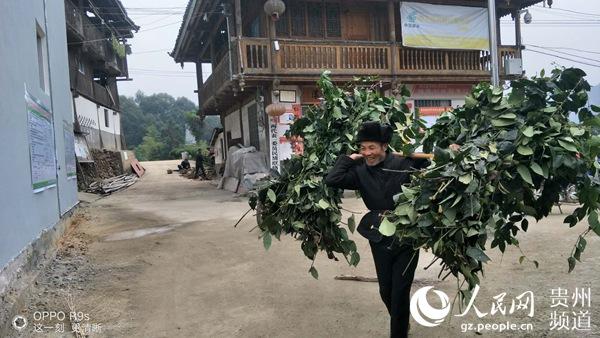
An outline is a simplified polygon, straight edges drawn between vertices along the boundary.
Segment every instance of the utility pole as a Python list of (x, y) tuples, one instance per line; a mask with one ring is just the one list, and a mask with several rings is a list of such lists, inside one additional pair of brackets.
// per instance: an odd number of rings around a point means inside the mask
[(488, 0), (489, 25), (490, 39), (491, 68), (491, 84), (495, 86), (500, 86), (499, 69), (499, 63), (498, 42), (497, 37), (498, 35), (496, 23), (496, 0)]

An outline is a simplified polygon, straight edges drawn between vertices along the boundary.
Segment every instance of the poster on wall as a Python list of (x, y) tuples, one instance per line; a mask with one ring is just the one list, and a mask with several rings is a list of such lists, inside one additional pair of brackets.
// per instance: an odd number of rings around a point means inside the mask
[(77, 179), (76, 166), (75, 140), (72, 123), (66, 122), (68, 121), (63, 121), (63, 133), (65, 148), (65, 164), (67, 179)]
[(28, 120), (28, 130), (32, 186), (34, 194), (56, 186), (57, 182), (57, 172), (55, 156), (54, 138), (53, 119), (52, 112), (44, 106), (26, 90), (25, 97)]
[(270, 157), (271, 169), (279, 171), (280, 169), (280, 161), (291, 158), (292, 154), (294, 154), (294, 150), (292, 146), (292, 142), (284, 135), (290, 128), (294, 121), (302, 116), (302, 112), (301, 105), (297, 104), (292, 105), (287, 105), (288, 110), (280, 116), (269, 117), (270, 137), (270, 146), (271, 152)]
[(489, 50), (489, 41), (488, 12), (486, 8), (457, 6), (438, 5), (408, 2), (402, 2), (400, 7), (402, 28), (402, 46), (424, 48), (455, 49)]

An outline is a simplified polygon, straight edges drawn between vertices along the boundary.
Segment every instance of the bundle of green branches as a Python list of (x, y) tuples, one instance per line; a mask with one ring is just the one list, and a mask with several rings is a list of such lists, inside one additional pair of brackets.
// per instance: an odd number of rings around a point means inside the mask
[[(600, 151), (600, 137), (593, 135), (594, 129), (600, 126), (600, 119), (585, 107), (589, 85), (583, 78), (585, 73), (578, 69), (553, 70), (552, 75), (513, 81), (508, 91), (485, 84), (478, 85), (467, 98), (465, 106), (443, 115), (427, 132), (423, 140), (419, 140), (417, 130), (423, 127), (422, 121), (413, 119), (405, 102), (408, 92), (404, 89), (400, 99), (382, 97), (376, 87), (366, 85), (370, 81), (364, 80), (344, 89), (336, 87), (325, 73), (318, 84), (324, 99), (323, 104), (310, 111), (291, 127), (291, 134), (303, 136), (305, 141), (305, 155), (293, 157), (282, 165), (282, 174), (265, 181), (250, 202), (251, 207), (257, 210), (261, 235), (266, 248), (270, 247), (272, 235), (290, 234), (299, 240), (305, 255), (314, 262), (318, 250), (324, 250), (329, 258), (337, 259), (334, 253), (341, 253), (352, 266), (359, 262), (359, 256), (345, 229), (341, 226), (341, 191), (325, 186), (323, 179), (339, 155), (356, 152), (354, 136), (362, 122), (369, 120), (388, 122), (397, 128), (392, 144), (393, 150), (411, 153), (422, 141), (425, 151), (434, 153), (435, 158), (430, 167), (414, 173), (410, 184), (396, 197), (396, 209), (389, 212), (379, 228), (386, 236), (398, 236), (401, 241), (413, 243), (416, 248), (431, 249), (441, 263), (440, 275), (462, 277), (469, 287), (460, 293), (468, 298), (469, 292), (478, 282), (484, 265), (489, 259), (485, 252), (491, 234), (490, 248), (498, 247), (503, 253), (508, 245), (520, 245), (516, 237), (519, 231), (528, 231), (528, 215), (538, 220), (548, 215), (563, 189), (572, 184), (576, 185), (580, 206), (564, 220), (571, 227), (588, 216), (590, 228), (579, 237), (568, 262), (570, 272), (586, 246), (585, 236), (592, 230), (600, 235), (600, 224), (597, 213), (600, 184), (596, 172), (599, 166), (596, 159)], [(576, 113), (582, 122), (577, 124), (569, 120), (570, 113)], [(453, 143), (461, 145), (459, 152), (451, 152), (446, 149)], [(347, 224), (350, 231), (354, 231), (355, 221), (352, 215)], [(317, 270), (311, 265), (310, 272), (317, 278)]]
[[(304, 152), (302, 156), (294, 156), (282, 163), (280, 175), (275, 175), (260, 184), (255, 195), (250, 200), (250, 206), (257, 211), (261, 235), (265, 248), (271, 247), (272, 235), (279, 239), (282, 234), (289, 234), (301, 242), (301, 247), (305, 255), (313, 261), (309, 271), (317, 279), (318, 273), (314, 266), (314, 260), (319, 250), (325, 251), (328, 257), (337, 260), (335, 253), (339, 253), (352, 265), (357, 265), (360, 259), (355, 243), (349, 239), (346, 229), (340, 226), (342, 216), (340, 207), (342, 191), (325, 185), (323, 179), (331, 168), (339, 155), (356, 151), (355, 135), (360, 125), (366, 121), (378, 120), (398, 126), (398, 130), (392, 141), (392, 145), (399, 151), (411, 152), (416, 145), (408, 142), (415, 137), (415, 131), (424, 126), (418, 121), (414, 121), (404, 97), (399, 100), (381, 95), (378, 82), (368, 78), (359, 79), (343, 88), (339, 88), (332, 83), (328, 73), (324, 73), (317, 84), (324, 98), (323, 104), (314, 107), (292, 125), (289, 134), (304, 137)], [(347, 221), (348, 229), (353, 232), (355, 227), (355, 219), (353, 214)], [(404, 89), (402, 93), (406, 96), (410, 94)]]
[[(557, 70), (549, 77), (541, 76), (530, 80), (524, 79), (513, 81), (507, 95), (502, 89), (483, 84), (476, 87), (466, 99), (466, 105), (444, 115), (427, 132), (423, 141), (425, 151), (433, 152), (435, 157), (431, 167), (414, 176), (410, 186), (397, 196), (396, 208), (382, 223), (380, 231), (389, 236), (394, 234), (402, 240), (412, 240), (416, 247), (431, 249), (442, 265), (441, 275), (444, 271), (457, 277), (463, 276), (469, 287), (461, 292), (464, 297), (479, 281), (478, 275), (483, 272), (483, 263), (490, 261), (485, 252), (491, 234), (490, 248), (498, 247), (503, 253), (508, 245), (520, 245), (517, 236), (520, 231), (527, 231), (529, 225), (528, 216), (539, 220), (548, 215), (564, 190), (570, 185), (576, 185), (580, 206), (564, 220), (572, 227), (587, 216), (591, 228), (579, 236), (568, 263), (570, 272), (586, 246), (585, 237), (591, 230), (600, 235), (597, 211), (600, 193), (597, 157), (600, 151), (600, 137), (592, 135), (600, 121), (586, 106), (590, 86), (584, 79), (585, 73), (578, 69)], [(459, 153), (445, 150), (452, 142), (461, 145)], [(581, 124), (569, 121), (569, 114), (577, 113)], [(598, 107), (592, 107), (598, 113)]]

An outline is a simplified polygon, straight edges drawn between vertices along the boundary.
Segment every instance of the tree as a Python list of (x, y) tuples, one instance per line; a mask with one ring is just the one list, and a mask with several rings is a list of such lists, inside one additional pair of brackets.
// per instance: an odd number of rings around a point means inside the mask
[(143, 141), (135, 150), (137, 158), (142, 161), (148, 161), (161, 159), (165, 157), (165, 152), (166, 148), (164, 144), (160, 140), (160, 136), (157, 129), (155, 125), (151, 124), (148, 128), (146, 132), (146, 136), (143, 137)]
[(141, 143), (146, 132), (148, 120), (133, 98), (124, 96), (120, 96), (120, 103), (122, 111), (122, 121), (121, 119), (126, 145), (131, 149), (133, 149)]
[[(186, 112), (198, 110), (196, 105), (185, 97), (175, 98), (168, 94), (164, 93), (153, 94), (148, 96), (138, 90), (134, 98), (122, 96), (123, 127), (128, 148), (139, 150), (145, 160), (173, 159), (172, 152), (185, 143)], [(147, 140), (144, 136), (150, 136)]]
[(209, 142), (213, 132), (214, 128), (221, 128), (221, 125), (219, 116), (207, 116), (203, 119), (197, 116), (196, 111), (190, 111), (185, 113), (185, 117), (186, 123), (190, 131), (197, 141), (203, 140), (204, 141)]

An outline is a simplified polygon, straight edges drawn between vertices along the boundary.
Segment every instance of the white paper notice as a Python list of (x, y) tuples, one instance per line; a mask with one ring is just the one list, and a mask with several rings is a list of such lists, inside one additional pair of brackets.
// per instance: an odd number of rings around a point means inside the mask
[(36, 193), (56, 186), (57, 180), (57, 172), (55, 156), (52, 113), (34, 98), (26, 91), (25, 96), (26, 104), (28, 115), (28, 121), (32, 183), (33, 191)]

